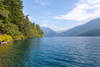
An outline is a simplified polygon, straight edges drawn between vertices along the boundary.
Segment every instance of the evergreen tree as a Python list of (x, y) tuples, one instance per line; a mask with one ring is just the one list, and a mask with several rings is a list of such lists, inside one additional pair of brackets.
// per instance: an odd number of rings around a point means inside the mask
[(24, 16), (24, 14), (22, 10), (23, 9), (22, 0), (0, 0), (0, 32), (2, 32), (2, 34), (7, 34), (11, 36), (11, 37), (15, 39), (19, 39), (23, 36), (22, 35), (26, 37), (26, 38), (37, 37), (42, 37), (44, 33), (43, 32), (38, 24), (33, 23), (29, 20), (28, 16)]

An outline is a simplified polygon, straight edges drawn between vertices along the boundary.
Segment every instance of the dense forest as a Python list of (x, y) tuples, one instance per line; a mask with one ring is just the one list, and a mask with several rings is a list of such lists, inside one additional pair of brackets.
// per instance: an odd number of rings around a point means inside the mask
[(0, 41), (8, 41), (13, 40), (11, 39), (18, 40), (27, 38), (38, 37), (43, 37), (44, 34), (42, 30), (39, 25), (34, 23), (29, 20), (28, 15), (26, 17), (23, 12), (23, 7), (22, 0), (0, 0)]

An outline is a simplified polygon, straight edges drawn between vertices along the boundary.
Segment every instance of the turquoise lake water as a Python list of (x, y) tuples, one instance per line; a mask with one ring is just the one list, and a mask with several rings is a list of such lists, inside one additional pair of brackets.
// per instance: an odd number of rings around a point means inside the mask
[(0, 48), (0, 67), (100, 67), (100, 37), (46, 37), (42, 38), (32, 39), (21, 41), (17, 41), (11, 44), (2, 46)]

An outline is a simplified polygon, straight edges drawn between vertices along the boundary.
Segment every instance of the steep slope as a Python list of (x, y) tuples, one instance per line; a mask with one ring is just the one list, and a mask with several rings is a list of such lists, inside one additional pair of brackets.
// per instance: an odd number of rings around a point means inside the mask
[[(92, 20), (87, 23), (83, 25), (78, 26), (67, 31), (61, 33), (58, 35), (65, 36), (80, 36), (78, 35), (83, 36), (81, 35), (87, 36), (91, 35), (92, 36), (99, 36), (100, 34), (98, 34), (99, 32), (97, 31), (100, 31), (100, 18), (95, 18), (97, 19)], [(95, 31), (95, 35), (94, 33)]]

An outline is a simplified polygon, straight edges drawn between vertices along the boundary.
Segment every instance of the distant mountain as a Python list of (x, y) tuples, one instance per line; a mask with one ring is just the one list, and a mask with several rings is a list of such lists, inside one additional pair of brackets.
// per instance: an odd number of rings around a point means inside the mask
[(55, 36), (57, 33), (53, 30), (47, 27), (41, 27), (44, 33), (44, 36), (49, 37)]
[(87, 23), (76, 27), (64, 32), (61, 33), (57, 36), (100, 36), (100, 18), (98, 18), (93, 20), (92, 20)]
[(100, 36), (100, 29), (93, 29), (95, 30), (91, 30), (84, 32), (81, 33), (80, 36)]

